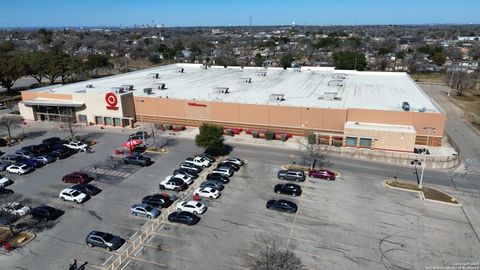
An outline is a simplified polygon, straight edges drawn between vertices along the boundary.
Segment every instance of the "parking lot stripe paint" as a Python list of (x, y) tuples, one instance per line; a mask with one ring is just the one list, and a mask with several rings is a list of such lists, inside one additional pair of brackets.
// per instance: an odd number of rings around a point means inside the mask
[(148, 244), (154, 237), (154, 235), (152, 235), (147, 241), (146, 243)]
[(128, 260), (126, 264), (120, 269), (123, 270), (130, 264), (131, 260)]
[(138, 258), (139, 257), (132, 257), (132, 259), (147, 263), (162, 267), (167, 267), (167, 266), (163, 264), (150, 261)]
[[(304, 196), (300, 196), (300, 198), (297, 210), (295, 214), (293, 222), (289, 235), (285, 249), (288, 249), (289, 244), (292, 237), (293, 231), (295, 227), (296, 223), (296, 220), (299, 213), (299, 211), (302, 205), (303, 199)], [(307, 189), (308, 183), (308, 182), (304, 184), (304, 189)]]
[(138, 232), (137, 230), (133, 235), (129, 238), (130, 240), (134, 238)]
[(98, 266), (97, 266), (89, 263), (88, 266), (88, 267), (92, 267), (96, 269), (104, 270), (106, 268)]
[(134, 255), (135, 258), (144, 248), (143, 245)]
[(104, 261), (103, 265), (102, 263), (103, 266), (107, 264), (113, 257), (113, 255), (112, 255), (105, 260), (107, 261)]

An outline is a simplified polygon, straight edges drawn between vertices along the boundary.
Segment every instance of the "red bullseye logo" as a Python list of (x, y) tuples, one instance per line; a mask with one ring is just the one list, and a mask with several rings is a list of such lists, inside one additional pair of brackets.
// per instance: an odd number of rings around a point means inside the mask
[(105, 107), (109, 110), (118, 110), (118, 107), (116, 106), (118, 102), (117, 98), (115, 94), (110, 92), (111, 93), (107, 93), (105, 97), (105, 100), (107, 104), (107, 107)]

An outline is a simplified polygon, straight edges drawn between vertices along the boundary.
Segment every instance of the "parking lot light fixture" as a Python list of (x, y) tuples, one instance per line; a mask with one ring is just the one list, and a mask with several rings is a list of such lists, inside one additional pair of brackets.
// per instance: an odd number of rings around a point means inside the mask
[(429, 139), (432, 133), (436, 132), (436, 129), (432, 127), (424, 127), (424, 130), (427, 131), (427, 139), (425, 148), (423, 151), (423, 161), (421, 174), (419, 183), (418, 184), (418, 188), (421, 189), (422, 189), (423, 179), (425, 167), (426, 161), (427, 150), (429, 145)]

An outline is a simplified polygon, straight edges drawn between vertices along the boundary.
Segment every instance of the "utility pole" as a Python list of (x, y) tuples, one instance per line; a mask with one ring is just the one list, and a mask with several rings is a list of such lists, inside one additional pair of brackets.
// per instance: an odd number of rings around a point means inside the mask
[(422, 189), (423, 180), (424, 172), (426, 165), (425, 166), (427, 151), (429, 144), (429, 137), (430, 137), (432, 133), (436, 132), (436, 129), (432, 127), (424, 127), (424, 131), (425, 129), (427, 132), (427, 139), (426, 146), (423, 152), (423, 161), (421, 173), (420, 180), (418, 186), (419, 189)]
[(455, 68), (454, 61), (452, 61), (452, 69), (450, 81), (448, 93), (448, 96), (452, 95), (451, 94), (451, 90), (453, 82), (454, 70)]

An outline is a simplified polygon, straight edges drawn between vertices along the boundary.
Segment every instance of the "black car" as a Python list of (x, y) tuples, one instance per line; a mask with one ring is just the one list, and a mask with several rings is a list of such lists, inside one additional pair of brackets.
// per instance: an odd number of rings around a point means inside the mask
[(49, 137), (51, 138), (44, 139), (42, 142), (42, 144), (46, 146), (47, 148), (51, 148), (58, 145), (62, 145), (68, 143), (68, 141), (66, 140), (61, 139), (58, 137)]
[(32, 209), (31, 208), (30, 214), (34, 219), (47, 221), (45, 220), (53, 220), (57, 218), (63, 214), (63, 211), (49, 206), (40, 206)]
[(95, 246), (104, 248), (108, 251), (116, 250), (120, 248), (126, 241), (120, 237), (109, 233), (98, 231), (92, 231), (87, 235), (86, 240), (86, 244), (90, 247), (95, 247)]
[(298, 206), (293, 202), (286, 200), (271, 200), (266, 203), (266, 207), (271, 210), (273, 210), (291, 213), (296, 213), (298, 209)]
[(68, 152), (60, 150), (53, 150), (49, 152), (48, 155), (56, 159), (63, 159), (67, 158), (71, 156)]
[(71, 156), (72, 155), (78, 152), (79, 151), (65, 146), (63, 145), (56, 145), (52, 147), (50, 151), (61, 151)]
[(200, 220), (200, 217), (192, 213), (184, 211), (180, 211), (182, 212), (175, 212), (171, 213), (168, 217), (168, 221), (170, 222), (174, 222), (181, 223), (189, 225), (193, 225), (197, 224)]
[(148, 166), (152, 164), (151, 158), (141, 155), (132, 155), (125, 157), (123, 160), (125, 164), (130, 164), (142, 166)]
[(224, 184), (223, 186), (222, 182), (214, 180), (208, 180), (203, 182), (202, 182), (199, 187), (202, 188), (208, 187), (213, 188), (217, 190), (222, 191), (224, 188)]
[(224, 184), (226, 184), (230, 182), (230, 179), (227, 177), (221, 174), (217, 173), (211, 173), (206, 177), (206, 181), (207, 180), (221, 181)]
[(180, 165), (180, 169), (184, 169), (195, 172), (195, 173), (199, 173), (204, 169), (200, 167), (189, 163), (181, 163)]
[(226, 161), (227, 162), (222, 162), (217, 165), (217, 168), (220, 167), (224, 166), (232, 168), (234, 171), (238, 171), (240, 169), (240, 165), (236, 164), (235, 163)]
[(71, 187), (71, 188), (86, 194), (86, 195), (93, 196), (94, 196), (102, 191), (102, 190), (93, 185), (89, 184), (78, 184)]
[(146, 204), (152, 207), (159, 208), (165, 208), (170, 206), (173, 202), (173, 200), (168, 196), (161, 194), (155, 194), (144, 197), (142, 200), (142, 203)]
[(0, 197), (5, 196), (6, 196), (10, 195), (14, 193), (14, 191), (10, 189), (0, 188)]
[(178, 173), (183, 174), (184, 174), (191, 178), (196, 179), (199, 177), (198, 173), (195, 172), (190, 170), (184, 169), (176, 169), (175, 171), (174, 169), (173, 175), (180, 174)]
[(8, 143), (6, 139), (2, 138), (0, 138), (0, 147), (8, 146), (7, 145)]
[(294, 196), (299, 196), (302, 194), (302, 190), (300, 186), (296, 184), (279, 184), (274, 187), (274, 191), (279, 194), (286, 194)]
[(140, 139), (146, 138), (150, 138), (150, 134), (148, 132), (144, 131), (139, 131), (135, 133), (129, 135), (129, 138)]

